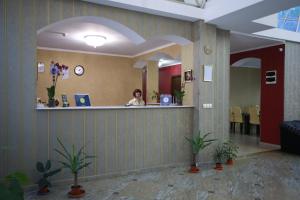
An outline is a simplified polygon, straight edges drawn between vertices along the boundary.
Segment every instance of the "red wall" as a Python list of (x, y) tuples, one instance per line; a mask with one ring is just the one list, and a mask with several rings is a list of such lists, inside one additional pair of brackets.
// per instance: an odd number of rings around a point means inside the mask
[[(279, 127), (281, 122), (283, 121), (284, 105), (284, 55), (285, 45), (278, 45), (276, 46), (270, 47), (249, 51), (233, 54), (231, 55), (230, 62), (232, 64), (237, 61), (243, 58), (251, 57), (260, 58), (261, 60), (261, 111), (260, 115), (261, 119), (261, 141), (267, 143), (276, 144), (280, 144), (280, 131)], [(265, 84), (265, 72), (269, 70), (277, 70), (277, 84), (271, 85)], [(280, 52), (279, 48), (284, 49)]]
[(159, 69), (159, 93), (162, 94), (171, 94), (171, 84), (172, 76), (177, 76), (181, 75), (181, 65), (179, 64), (177, 65), (176, 65), (165, 67)]

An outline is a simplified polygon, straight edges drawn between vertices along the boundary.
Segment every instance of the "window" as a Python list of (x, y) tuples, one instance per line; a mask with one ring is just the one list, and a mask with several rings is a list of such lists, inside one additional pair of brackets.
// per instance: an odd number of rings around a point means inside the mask
[(300, 15), (300, 5), (299, 7), (295, 7), (288, 10), (282, 11), (278, 13), (278, 28), (287, 30), (296, 32), (300, 32), (300, 19), (299, 21)]

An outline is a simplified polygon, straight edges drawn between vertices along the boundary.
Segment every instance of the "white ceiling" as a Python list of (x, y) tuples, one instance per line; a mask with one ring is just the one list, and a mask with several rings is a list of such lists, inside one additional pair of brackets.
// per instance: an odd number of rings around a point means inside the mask
[[(112, 26), (111, 23), (104, 23), (101, 19), (97, 19), (92, 17), (84, 17), (81, 18), (63, 21), (52, 25), (43, 29), (38, 32), (37, 40), (37, 44), (39, 48), (57, 49), (65, 50), (82, 51), (96, 53), (117, 55), (124, 56), (132, 56), (158, 47), (172, 44), (171, 42), (163, 39), (158, 38), (151, 40), (146, 41), (142, 38), (137, 35), (135, 36), (130, 32), (126, 30), (120, 30), (117, 25)], [(87, 35), (101, 35), (107, 38), (106, 43), (102, 46), (96, 48), (86, 45), (82, 38)]]
[(279, 44), (281, 44), (284, 42), (277, 40), (273, 40), (255, 36), (232, 32), (230, 36), (230, 42), (231, 46), (230, 49), (231, 53), (235, 53), (243, 51), (256, 49)]
[[(194, 6), (190, 6), (174, 0), (155, 0), (155, 3), (151, 0), (82, 0), (94, 3), (107, 5), (143, 12), (190, 21), (196, 21), (201, 19), (208, 23), (214, 24), (220, 28), (243, 34), (239, 39), (244, 38), (246, 41), (239, 40), (234, 36), (233, 37), (231, 45), (233, 47), (232, 51), (241, 51), (257, 47), (266, 46), (279, 43), (277, 41), (269, 41), (270, 38), (300, 42), (300, 35), (298, 36), (293, 33), (288, 33), (288, 31), (274, 29), (271, 24), (262, 23), (257, 19), (300, 5), (300, 0), (208, 0), (205, 9), (198, 8)], [(247, 35), (260, 35), (258, 39), (251, 37), (248, 38)], [(266, 40), (262, 39), (262, 36), (266, 36)]]
[[(280, 43), (278, 40), (269, 40), (273, 37), (271, 29), (272, 25), (264, 22), (267, 20), (256, 20), (262, 17), (296, 6), (300, 4), (300, 0), (230, 0), (230, 5), (227, 0), (209, 0), (206, 5), (205, 9), (187, 5), (170, 0), (155, 0), (155, 3), (151, 0), (82, 0), (90, 2), (118, 7), (159, 15), (171, 17), (184, 20), (193, 21), (203, 19), (208, 23), (214, 24), (221, 28), (232, 31), (231, 38), (231, 52), (237, 52), (262, 47), (274, 45)], [(171, 41), (165, 38), (155, 38), (150, 41), (146, 41), (138, 35), (125, 27), (120, 26), (114, 22), (107, 19), (93, 19), (87, 18), (76, 19), (57, 23), (44, 28), (38, 32), (38, 39), (37, 43), (39, 47), (46, 48), (63, 49), (96, 53), (118, 55), (131, 57), (150, 50), (163, 46), (172, 45)], [(103, 46), (95, 48), (86, 45), (82, 40), (84, 35), (90, 35), (95, 33), (100, 33), (107, 38), (107, 43)], [(281, 39), (282, 43), (285, 40), (284, 36), (289, 36), (289, 34), (279, 33), (277, 38)], [(253, 37), (255, 32), (260, 35), (268, 36), (268, 38), (261, 37)]]

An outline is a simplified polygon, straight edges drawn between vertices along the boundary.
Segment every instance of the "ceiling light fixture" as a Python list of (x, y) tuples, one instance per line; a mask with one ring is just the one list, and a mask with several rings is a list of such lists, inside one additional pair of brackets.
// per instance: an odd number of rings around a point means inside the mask
[(85, 37), (84, 35), (84, 40), (87, 45), (92, 46), (95, 48), (97, 48), (99, 46), (105, 45), (104, 44), (106, 41), (106, 37), (99, 35), (86, 35)]

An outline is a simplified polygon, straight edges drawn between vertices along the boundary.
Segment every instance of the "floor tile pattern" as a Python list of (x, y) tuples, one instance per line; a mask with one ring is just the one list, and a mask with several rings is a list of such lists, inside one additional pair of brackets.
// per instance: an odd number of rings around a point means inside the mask
[[(136, 174), (112, 178), (82, 182), (87, 194), (81, 200), (228, 200), (280, 200), (299, 199), (300, 193), (300, 156), (287, 154), (277, 151), (271, 151), (243, 157), (237, 160), (234, 166), (225, 166), (224, 170), (219, 172), (214, 170), (212, 165), (209, 164), (201, 166), (201, 173), (195, 174), (188, 173), (188, 168), (184, 167), (169, 168), (152, 172), (140, 174)], [(65, 185), (61, 185), (51, 188), (51, 193), (46, 196), (36, 196), (35, 192), (27, 192), (25, 200), (53, 200), (68, 199), (66, 194), (68, 190), (69, 186)]]

